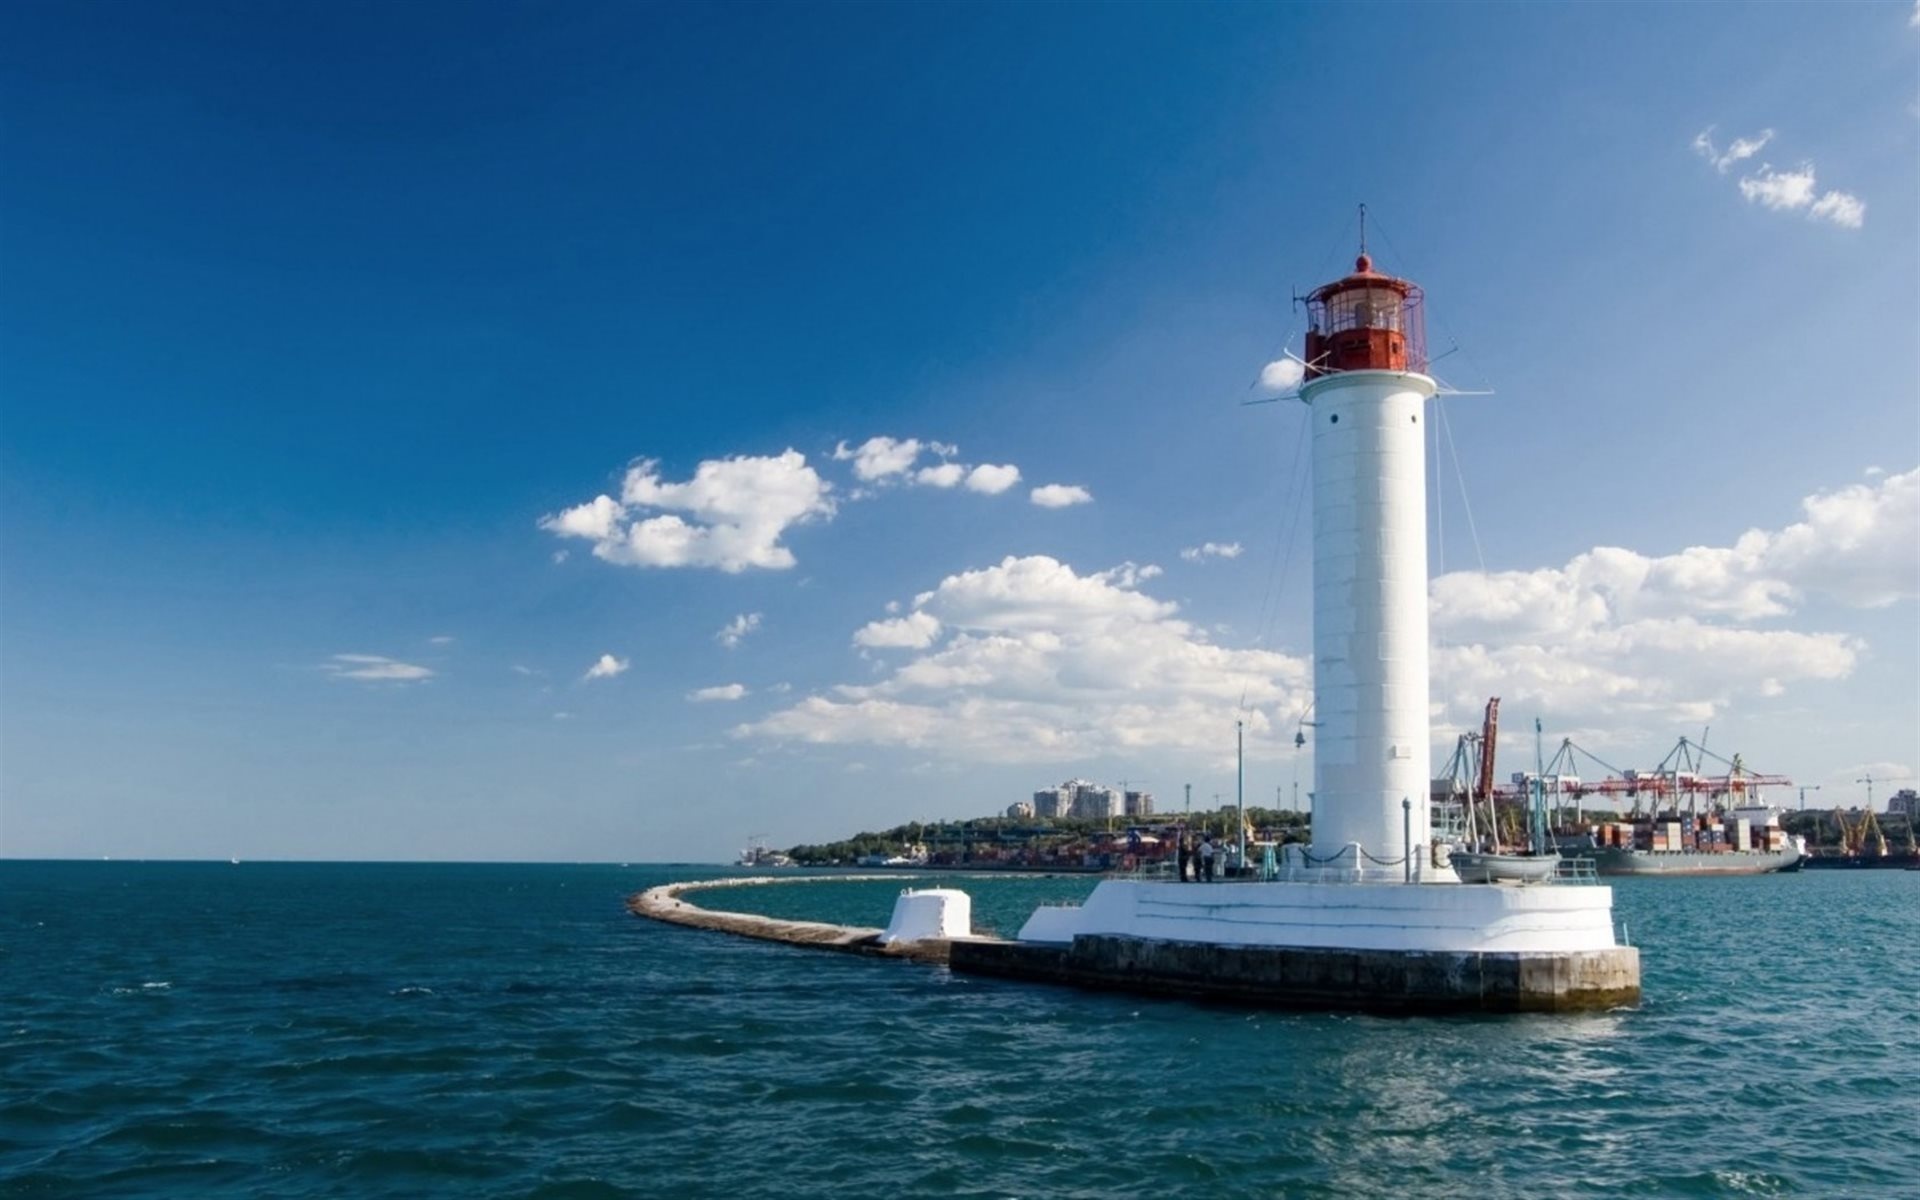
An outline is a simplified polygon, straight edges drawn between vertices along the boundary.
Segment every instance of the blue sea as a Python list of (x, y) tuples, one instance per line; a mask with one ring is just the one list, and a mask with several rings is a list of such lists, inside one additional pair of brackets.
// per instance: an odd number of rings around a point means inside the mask
[[(1615, 909), (1643, 954), (1645, 1001), (1637, 1010), (1574, 1017), (1414, 1018), (1256, 1012), (960, 977), (921, 964), (835, 955), (657, 924), (628, 915), (625, 897), (655, 883), (728, 873), (712, 866), (0, 863), (0, 1195), (100, 1197), (1276, 1196), (1319, 1197), (1916, 1196), (1920, 1154), (1920, 872), (1823, 873), (1746, 879), (1618, 881)], [(708, 905), (881, 926), (901, 883), (830, 882), (702, 894)], [(1034, 903), (1083, 895), (1087, 879), (969, 879), (980, 921), (1011, 933)]]

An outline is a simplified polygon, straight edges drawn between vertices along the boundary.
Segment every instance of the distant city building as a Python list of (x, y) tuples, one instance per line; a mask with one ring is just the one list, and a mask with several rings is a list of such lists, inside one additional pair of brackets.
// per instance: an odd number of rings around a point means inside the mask
[(1075, 777), (1055, 787), (1034, 791), (1031, 802), (1017, 802), (1008, 808), (1007, 816), (1019, 818), (1031, 817), (1040, 819), (1069, 818), (1091, 820), (1109, 820), (1154, 814), (1153, 797), (1150, 792), (1118, 789)]
[(1036, 814), (1036, 807), (1034, 803), (1029, 801), (1018, 801), (1007, 807), (1006, 816), (1011, 819), (1020, 820), (1032, 819)]
[(1886, 815), (1898, 815), (1913, 818), (1920, 815), (1920, 795), (1915, 789), (1907, 788), (1898, 791), (1888, 798)]
[(1044, 819), (1058, 818), (1068, 815), (1073, 801), (1073, 792), (1070, 786), (1064, 786), (1036, 791), (1033, 795), (1032, 802), (1033, 816)]
[(1075, 780), (1070, 782), (1073, 789), (1072, 815), (1077, 818), (1093, 820), (1104, 820), (1125, 816), (1124, 797), (1115, 789), (1083, 780)]

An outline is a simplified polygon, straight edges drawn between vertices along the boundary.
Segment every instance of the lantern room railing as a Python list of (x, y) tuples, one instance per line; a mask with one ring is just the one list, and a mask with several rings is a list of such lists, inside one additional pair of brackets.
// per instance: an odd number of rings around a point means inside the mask
[(1423, 295), (1418, 285), (1382, 275), (1350, 277), (1319, 289), (1306, 299), (1309, 321), (1306, 358), (1308, 378), (1351, 370), (1376, 369), (1424, 372), (1429, 364), (1424, 334)]

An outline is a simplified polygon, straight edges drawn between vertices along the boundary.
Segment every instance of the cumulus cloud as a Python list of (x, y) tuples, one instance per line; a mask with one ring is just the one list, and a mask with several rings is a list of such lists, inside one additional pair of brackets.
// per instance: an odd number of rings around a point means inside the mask
[(615, 677), (627, 671), (630, 667), (630, 660), (618, 658), (610, 654), (603, 654), (590, 667), (582, 677), (584, 681)]
[(962, 464), (950, 462), (945, 462), (934, 466), (921, 469), (915, 473), (915, 481), (924, 485), (945, 489), (958, 485), (967, 475), (967, 467)]
[(1191, 562), (1202, 561), (1211, 558), (1222, 558), (1231, 559), (1239, 557), (1243, 552), (1243, 547), (1239, 542), (1217, 543), (1209, 541), (1199, 546), (1183, 548), (1180, 552), (1181, 559)]
[(854, 475), (863, 482), (874, 482), (905, 473), (911, 468), (923, 450), (923, 443), (915, 438), (896, 439), (884, 436), (874, 436), (856, 448), (851, 448), (844, 442), (839, 443), (832, 454), (836, 461), (852, 461)]
[(998, 465), (982, 464), (973, 467), (968, 473), (965, 482), (968, 490), (979, 493), (993, 495), (1002, 493), (1016, 485), (1022, 476), (1019, 468), (1011, 464)]
[(895, 621), (875, 621), (860, 632), (882, 630), (916, 653), (876, 684), (846, 684), (806, 698), (736, 732), (737, 736), (812, 743), (909, 746), (960, 762), (1052, 762), (1165, 749), (1217, 750), (1225, 746), (1244, 697), (1251, 749), (1281, 750), (1305, 702), (1308, 671), (1305, 660), (1270, 651), (1222, 649), (1177, 615), (1177, 606), (1138, 590), (1148, 570), (1129, 564), (1086, 575), (1053, 558), (1033, 555), (950, 576), (914, 599), (912, 615)]
[(903, 617), (871, 622), (856, 632), (853, 638), (855, 644), (870, 648), (901, 648), (924, 649), (936, 639), (941, 629), (940, 622), (930, 614), (917, 611)]
[(1261, 388), (1270, 393), (1277, 394), (1289, 392), (1297, 388), (1304, 379), (1304, 367), (1297, 359), (1283, 358), (1269, 363), (1261, 371), (1259, 381)]
[[(1820, 191), (1813, 163), (1804, 161), (1797, 169), (1777, 169), (1770, 163), (1763, 163), (1753, 172), (1738, 179), (1738, 190), (1747, 201), (1775, 211), (1801, 214), (1812, 220), (1855, 230), (1863, 226), (1866, 204), (1857, 195), (1837, 190)], [(1751, 158), (1774, 139), (1774, 131), (1768, 128), (1752, 138), (1736, 138), (1724, 152), (1714, 144), (1711, 127), (1695, 137), (1692, 148), (1724, 175), (1734, 165)]]
[[(1016, 464), (971, 464), (954, 460), (960, 451), (957, 445), (931, 440), (875, 436), (856, 446), (840, 441), (833, 452), (834, 460), (852, 462), (854, 475), (862, 486), (850, 494), (853, 499), (866, 499), (892, 486), (907, 484), (948, 490), (964, 486), (966, 490), (985, 495), (1000, 495), (1015, 486), (1023, 476)], [(926, 454), (940, 460), (924, 466), (918, 465)]]
[(1086, 488), (1076, 485), (1048, 484), (1033, 489), (1030, 494), (1030, 500), (1035, 505), (1048, 508), (1060, 508), (1092, 502), (1093, 497)]
[(1779, 171), (1764, 164), (1756, 174), (1742, 178), (1739, 182), (1740, 193), (1748, 200), (1773, 210), (1794, 210), (1806, 208), (1816, 201), (1816, 179), (1811, 163), (1796, 171)]
[(746, 637), (760, 627), (762, 620), (762, 613), (755, 612), (736, 615), (730, 622), (714, 634), (715, 640), (728, 649), (736, 649)]
[(779, 541), (789, 527), (835, 514), (830, 486), (791, 448), (778, 456), (742, 456), (701, 462), (692, 480), (676, 483), (662, 480), (657, 461), (641, 460), (627, 470), (619, 500), (604, 495), (540, 520), (540, 527), (559, 536), (590, 540), (596, 557), (615, 564), (648, 567), (709, 567), (736, 574), (749, 568), (784, 569), (795, 565), (793, 553)]
[(1829, 190), (1813, 203), (1808, 212), (1810, 219), (1821, 220), (1846, 228), (1857, 229), (1864, 225), (1865, 203), (1850, 193)]
[(698, 689), (688, 694), (687, 699), (692, 702), (699, 703), (720, 701), (725, 702), (736, 701), (748, 695), (748, 690), (743, 684), (732, 683)]
[(354, 653), (333, 654), (328, 661), (320, 666), (322, 671), (336, 678), (365, 682), (413, 683), (432, 678), (435, 672), (429, 668), (378, 655)]
[(1853, 672), (1863, 645), (1842, 633), (1792, 631), (1769, 624), (1798, 610), (1813, 595), (1852, 607), (1884, 607), (1920, 593), (1920, 469), (1805, 498), (1804, 519), (1779, 530), (1751, 529), (1726, 547), (1695, 546), (1657, 557), (1618, 547), (1595, 548), (1558, 567), (1529, 571), (1451, 573), (1432, 581), (1435, 690), (1450, 722), (1468, 724), (1487, 695), (1500, 694), (1530, 711), (1552, 711), (1594, 724), (1642, 722), (1643, 729), (1706, 721), (1736, 698), (1779, 694), (1796, 682), (1843, 679)]

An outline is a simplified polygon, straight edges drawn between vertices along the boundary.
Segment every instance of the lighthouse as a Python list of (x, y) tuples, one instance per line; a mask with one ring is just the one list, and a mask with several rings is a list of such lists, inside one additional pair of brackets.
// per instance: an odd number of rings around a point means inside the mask
[(1312, 843), (1305, 862), (1318, 877), (1359, 882), (1423, 882), (1435, 875), (1429, 848), (1428, 644), (1424, 410), (1437, 385), (1427, 376), (1421, 290), (1412, 282), (1377, 272), (1363, 250), (1351, 274), (1314, 290), (1306, 300), (1309, 318), (1301, 399), (1310, 407), (1313, 491), (1313, 614), (1315, 749)]
[(1425, 409), (1438, 388), (1427, 372), (1420, 287), (1374, 269), (1363, 244), (1352, 272), (1311, 292), (1300, 397), (1311, 416), (1315, 782), (1310, 845), (1288, 844), (1255, 875), (1204, 888), (1148, 876), (1105, 879), (1077, 906), (1044, 905), (1028, 918), (1015, 942), (956, 938), (949, 949), (952, 970), (1102, 987), (1313, 1007), (1393, 1011), (1557, 1011), (1630, 1005), (1640, 998), (1640, 954), (1615, 935), (1611, 889), (1557, 866), (1511, 885), (1464, 881), (1430, 833)]

